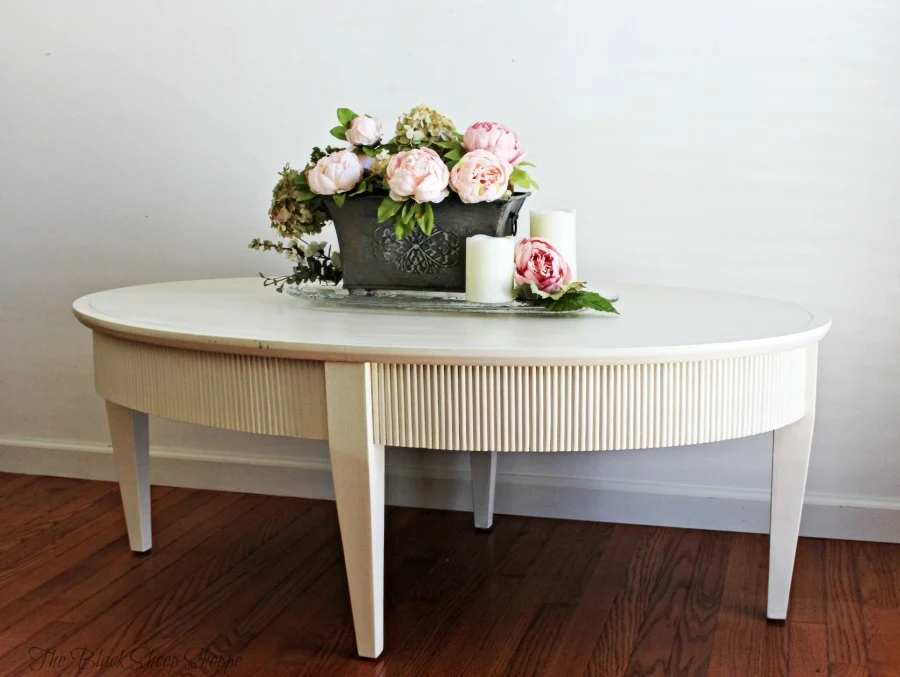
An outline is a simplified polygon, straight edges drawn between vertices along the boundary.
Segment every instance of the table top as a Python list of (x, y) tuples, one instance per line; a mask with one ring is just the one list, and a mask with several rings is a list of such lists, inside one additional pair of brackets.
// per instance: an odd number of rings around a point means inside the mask
[(490, 315), (320, 308), (264, 287), (259, 277), (161, 283), (117, 289), (84, 296), (73, 303), (76, 316), (89, 328), (136, 340), (198, 350), (245, 353), (318, 360), (466, 364), (568, 365), (667, 362), (768, 353), (814, 343), (826, 334), (832, 323), (827, 316), (787, 302), (753, 296), (701, 290), (617, 284), (619, 316), (594, 313), (531, 315)]

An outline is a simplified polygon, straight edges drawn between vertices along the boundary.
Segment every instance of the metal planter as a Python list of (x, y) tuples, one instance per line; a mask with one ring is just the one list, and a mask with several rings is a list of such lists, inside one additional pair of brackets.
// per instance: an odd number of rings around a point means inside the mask
[(460, 292), (465, 291), (465, 238), (475, 235), (506, 236), (516, 234), (518, 214), (529, 192), (515, 194), (508, 200), (470, 204), (464, 204), (454, 193), (434, 206), (435, 226), (431, 235), (427, 236), (417, 229), (404, 240), (396, 240), (392, 222), (377, 223), (377, 209), (384, 195), (362, 195), (348, 198), (342, 207), (337, 207), (332, 200), (326, 200), (327, 209), (335, 226), (344, 272), (343, 284), (349, 291), (394, 290), (410, 290)]

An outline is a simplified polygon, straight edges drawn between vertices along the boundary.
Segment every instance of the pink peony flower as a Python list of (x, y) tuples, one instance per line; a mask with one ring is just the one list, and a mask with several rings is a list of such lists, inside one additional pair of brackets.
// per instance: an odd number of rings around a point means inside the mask
[(485, 201), (490, 202), (500, 198), (507, 190), (512, 167), (489, 151), (477, 149), (465, 154), (450, 172), (450, 182), (462, 201), (466, 203), (473, 203)]
[(386, 170), (391, 199), (399, 202), (411, 198), (418, 203), (440, 203), (448, 194), (449, 171), (437, 153), (429, 148), (420, 148), (399, 153), (391, 158)]
[(350, 123), (350, 125), (346, 132), (346, 138), (348, 142), (355, 146), (374, 146), (382, 137), (381, 123), (373, 118), (366, 116), (361, 116), (353, 119)]
[(502, 124), (493, 122), (476, 122), (465, 131), (463, 144), (468, 152), (478, 149), (489, 151), (502, 160), (513, 166), (519, 164), (524, 158), (526, 153), (520, 149), (519, 142), (517, 135)]
[(561, 291), (564, 286), (572, 282), (572, 275), (569, 265), (560, 253), (546, 240), (535, 238), (521, 240), (516, 247), (514, 255), (515, 268), (514, 281), (515, 286), (532, 283), (538, 291), (547, 294), (553, 294)]
[(320, 159), (307, 173), (307, 181), (312, 192), (321, 195), (330, 195), (346, 192), (354, 188), (362, 178), (363, 169), (358, 158), (353, 152), (342, 149)]

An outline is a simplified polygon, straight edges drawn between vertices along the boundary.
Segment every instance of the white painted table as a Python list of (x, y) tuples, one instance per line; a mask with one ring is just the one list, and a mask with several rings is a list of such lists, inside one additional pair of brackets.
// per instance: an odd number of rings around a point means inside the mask
[(167, 283), (114, 290), (85, 296), (74, 303), (76, 316), (94, 332), (96, 390), (105, 398), (131, 548), (146, 552), (151, 546), (147, 415), (249, 432), (328, 440), (359, 654), (378, 657), (383, 647), (384, 445), (471, 451), (476, 526), (491, 526), (496, 452), (579, 451), (652, 448), (725, 440), (774, 430), (768, 617), (785, 619), (804, 493), (815, 412), (818, 343), (831, 326), (827, 317), (784, 302), (734, 294), (620, 285), (622, 316), (497, 316), (321, 310), (263, 288), (258, 278)]

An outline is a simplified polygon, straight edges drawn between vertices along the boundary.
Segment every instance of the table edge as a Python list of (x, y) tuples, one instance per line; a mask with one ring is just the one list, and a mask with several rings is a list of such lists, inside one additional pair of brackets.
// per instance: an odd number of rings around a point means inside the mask
[(710, 344), (589, 350), (563, 355), (549, 351), (469, 351), (464, 355), (424, 346), (415, 350), (358, 346), (343, 346), (309, 343), (267, 342), (256, 339), (230, 338), (199, 334), (174, 335), (167, 331), (129, 325), (87, 314), (76, 307), (80, 299), (73, 306), (73, 312), (79, 321), (92, 330), (127, 340), (195, 351), (253, 355), (277, 358), (333, 362), (519, 366), (563, 366), (689, 362), (778, 352), (816, 343), (826, 335), (831, 327), (831, 319), (809, 311), (819, 323), (806, 330), (781, 336)]

